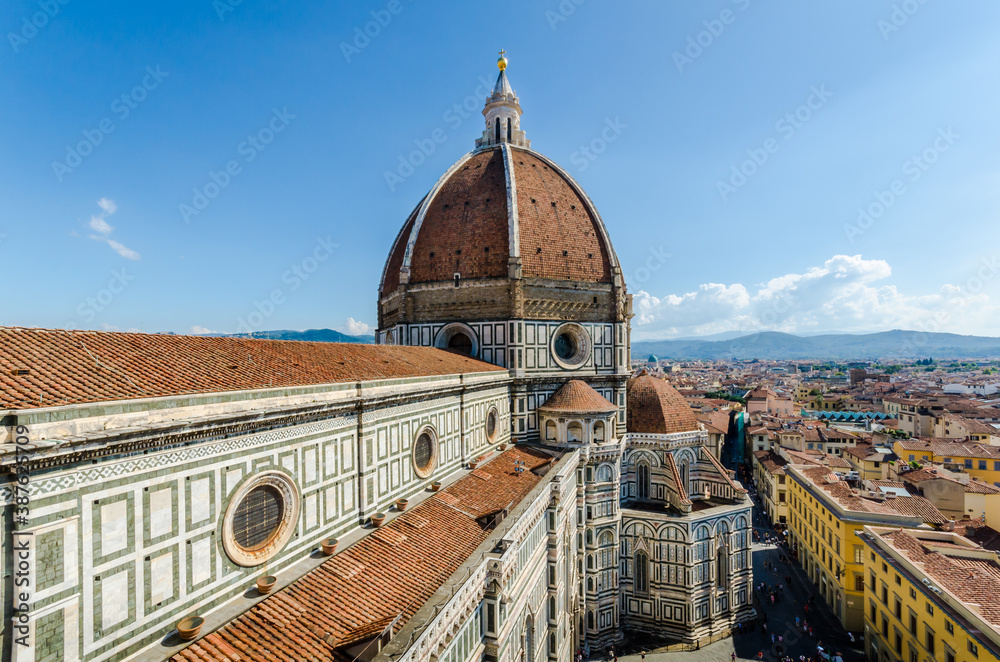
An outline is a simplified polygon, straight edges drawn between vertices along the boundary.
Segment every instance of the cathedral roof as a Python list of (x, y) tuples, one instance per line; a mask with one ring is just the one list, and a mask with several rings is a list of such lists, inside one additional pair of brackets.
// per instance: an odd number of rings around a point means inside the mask
[[(481, 526), (480, 519), (516, 505), (542, 480), (533, 470), (552, 462), (552, 455), (534, 449), (514, 447), (447, 488), (410, 509), (280, 591), (262, 601), (226, 625), (176, 654), (172, 659), (179, 661), (199, 660), (225, 662), (240, 660), (247, 662), (293, 659), (279, 652), (294, 647), (294, 659), (338, 660), (338, 650), (377, 635), (395, 621), (395, 634), (492, 533), (493, 528)], [(529, 470), (515, 471), (521, 465)]]
[(506, 74), (507, 61), (501, 52), (499, 76), (483, 111), (486, 123), (483, 137), (476, 142), (476, 149), (462, 157), (448, 169), (408, 217), (388, 256), (380, 286), (380, 296), (388, 297), (402, 285), (453, 281), (457, 274), (462, 280), (516, 278), (613, 284), (620, 269), (602, 219), (584, 191), (564, 169), (531, 148), (520, 126), (521, 107)]
[(665, 381), (651, 376), (644, 371), (629, 381), (627, 392), (627, 428), (629, 432), (652, 434), (660, 434), (693, 431), (699, 430), (699, 426), (693, 411), (681, 394)]
[(0, 409), (25, 409), (72, 404), (214, 392), (234, 391), (360, 381), (495, 371), (505, 372), (502, 368), (461, 355), (432, 348), (358, 344), (88, 331), (74, 331), (0, 327)]
[(535, 151), (507, 144), (479, 149), (464, 156), (449, 169), (408, 218), (391, 251), (385, 267), (380, 290), (382, 297), (393, 293), (403, 280), (411, 284), (450, 281), (459, 273), (462, 279), (507, 278), (511, 262), (520, 263), (522, 277), (564, 281), (612, 283), (617, 261), (601, 217), (580, 186), (559, 166)]
[(611, 403), (585, 382), (574, 379), (568, 381), (554, 393), (539, 409), (570, 413), (600, 413), (617, 411), (617, 407)]

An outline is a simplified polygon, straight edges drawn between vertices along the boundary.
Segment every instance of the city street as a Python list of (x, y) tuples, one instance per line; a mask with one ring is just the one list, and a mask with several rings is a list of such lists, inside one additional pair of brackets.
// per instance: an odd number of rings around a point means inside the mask
[[(767, 632), (760, 627), (710, 645), (700, 650), (683, 652), (647, 651), (646, 662), (671, 662), (702, 661), (731, 662), (734, 651), (738, 660), (768, 660), (776, 662), (786, 655), (797, 661), (803, 656), (807, 660), (817, 655), (817, 646), (821, 645), (832, 654), (841, 652), (844, 662), (862, 662), (864, 658), (862, 641), (852, 643), (832, 612), (825, 604), (803, 570), (795, 562), (782, 563), (779, 558), (785, 553), (784, 548), (766, 540), (779, 538), (780, 534), (771, 529), (756, 499), (754, 527), (763, 540), (753, 543), (753, 557), (756, 606), (761, 622), (767, 621)], [(755, 589), (762, 582), (775, 591), (780, 583), (784, 588), (778, 595), (776, 603), (772, 605), (765, 594)], [(640, 662), (642, 652), (629, 648), (618, 658), (623, 662)], [(802, 618), (812, 630), (812, 635), (802, 629)], [(800, 618), (800, 625), (796, 628), (795, 618)], [(786, 576), (791, 578), (790, 587), (785, 580)], [(773, 632), (776, 641), (772, 644), (771, 638)], [(778, 645), (783, 652), (778, 655)]]

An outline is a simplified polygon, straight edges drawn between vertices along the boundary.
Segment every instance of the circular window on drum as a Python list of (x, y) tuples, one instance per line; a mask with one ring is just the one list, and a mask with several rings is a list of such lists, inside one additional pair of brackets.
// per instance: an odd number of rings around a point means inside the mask
[(566, 369), (575, 369), (586, 363), (590, 356), (591, 350), (591, 341), (588, 333), (581, 325), (574, 323), (566, 323), (557, 328), (552, 337), (551, 346), (551, 351), (554, 361), (560, 366)]
[(254, 476), (238, 488), (231, 499), (223, 521), (223, 546), (228, 556), (237, 564), (243, 566), (254, 566), (262, 564), (281, 550), (293, 534), (299, 511), (299, 493), (293, 482), (283, 473), (272, 471)]
[(418, 477), (422, 478), (426, 478), (431, 475), (435, 467), (437, 458), (437, 436), (433, 428), (429, 426), (425, 426), (418, 433), (413, 445), (412, 457), (414, 470)]
[(499, 415), (496, 407), (491, 407), (487, 414), (485, 427), (487, 439), (491, 443), (496, 440), (499, 427)]

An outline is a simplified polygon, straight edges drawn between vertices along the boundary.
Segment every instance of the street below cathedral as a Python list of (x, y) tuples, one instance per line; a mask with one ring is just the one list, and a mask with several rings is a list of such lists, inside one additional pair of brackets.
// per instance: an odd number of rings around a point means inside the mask
[[(861, 641), (852, 642), (801, 567), (789, 560), (784, 546), (774, 543), (782, 535), (770, 527), (754, 494), (754, 528), (760, 537), (752, 546), (754, 572), (755, 604), (759, 617), (757, 626), (698, 650), (684, 651), (653, 649), (646, 650), (645, 662), (674, 662), (701, 661), (732, 662), (734, 651), (736, 660), (765, 660), (777, 662), (788, 656), (794, 661), (818, 659), (818, 645), (833, 656), (839, 652), (845, 662), (860, 662), (865, 660)], [(642, 662), (641, 650), (630, 645), (618, 658), (620, 662)], [(772, 605), (768, 590), (778, 592)], [(606, 650), (604, 656), (592, 655), (596, 659), (607, 659)], [(764, 591), (756, 590), (763, 582)], [(766, 630), (760, 625), (766, 622)]]

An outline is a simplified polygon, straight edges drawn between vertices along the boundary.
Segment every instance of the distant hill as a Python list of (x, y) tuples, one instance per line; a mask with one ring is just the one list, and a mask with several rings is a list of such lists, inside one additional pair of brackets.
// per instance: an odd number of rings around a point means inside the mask
[(709, 360), (732, 359), (813, 360), (886, 359), (922, 358), (926, 357), (983, 359), (1000, 357), (1000, 338), (898, 330), (861, 335), (831, 334), (805, 337), (776, 332), (763, 332), (726, 340), (685, 339), (681, 340), (637, 341), (632, 343), (632, 357), (638, 359), (654, 354), (661, 359), (704, 359)]
[(248, 337), (265, 339), (322, 342), (363, 343), (372, 345), (375, 341), (375, 336), (352, 336), (330, 329), (311, 329), (306, 331), (284, 330), (264, 331), (245, 334), (236, 333), (230, 334), (206, 334), (217, 337)]

